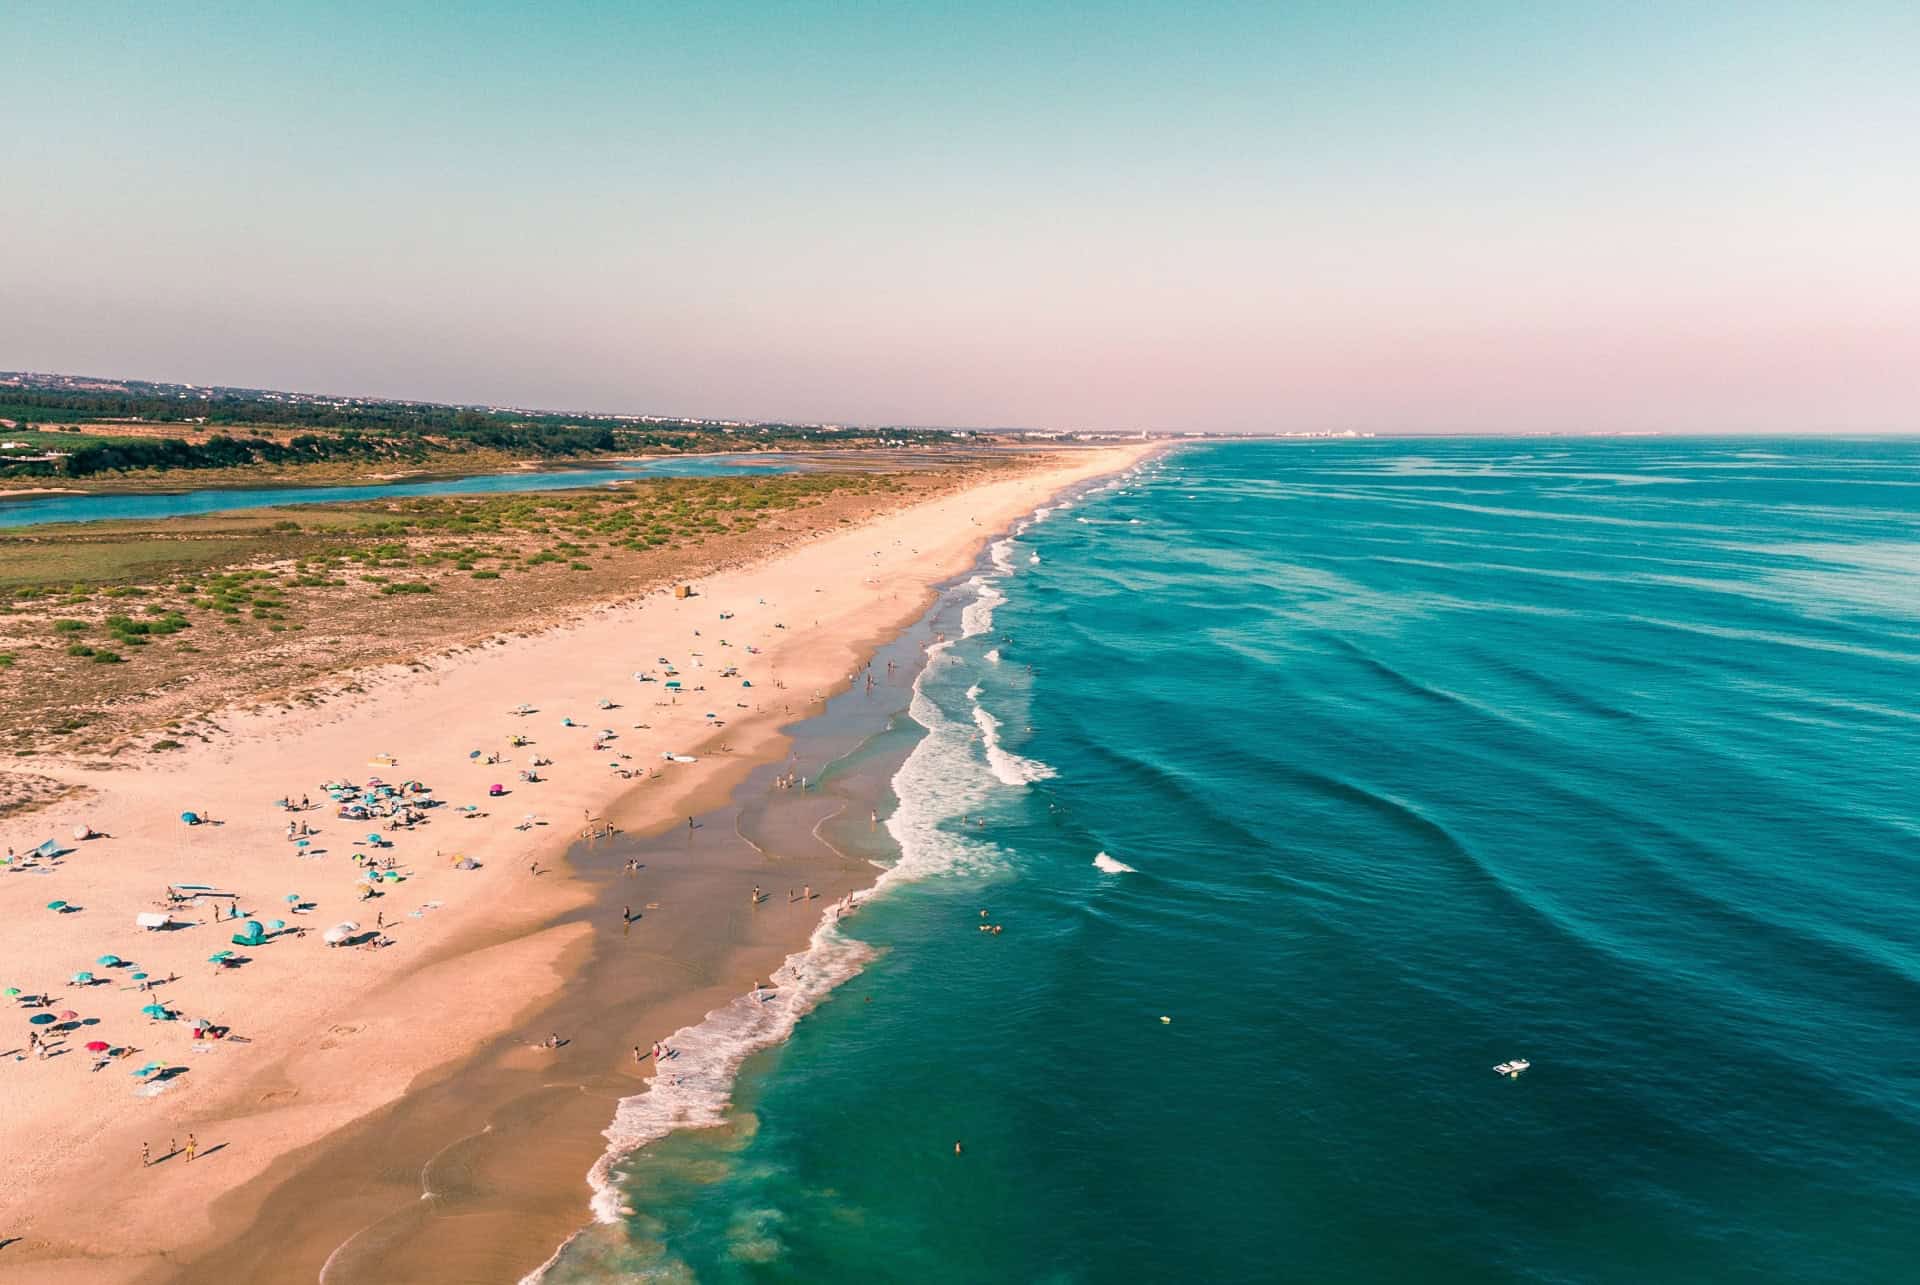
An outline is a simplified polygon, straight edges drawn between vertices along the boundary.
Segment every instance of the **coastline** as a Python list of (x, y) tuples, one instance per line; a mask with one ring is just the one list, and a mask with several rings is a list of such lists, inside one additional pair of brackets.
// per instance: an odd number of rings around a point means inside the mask
[[(551, 632), (361, 679), (355, 699), (319, 707), (292, 733), (282, 712), (225, 719), (227, 739), (133, 777), (69, 766), (57, 775), (95, 792), (87, 803), (62, 803), (46, 820), (70, 824), (69, 812), (115, 837), (82, 845), (61, 873), (60, 893), (124, 922), (145, 900), (128, 892), (187, 877), (233, 879), (254, 903), (293, 878), (323, 883), (271, 846), (284, 816), (260, 805), (338, 775), (364, 776), (370, 754), (391, 752), (390, 776), (419, 776), (461, 802), (481, 784), (463, 759), (468, 745), (494, 745), (519, 727), (502, 712), (523, 699), (548, 711), (529, 720), (543, 746), (556, 746), (558, 776), (479, 822), (442, 821), (405, 855), (419, 862), (402, 904), (440, 900), (431, 915), (393, 929), (399, 948), (353, 958), (351, 977), (331, 959), (294, 979), (276, 953), (215, 984), (200, 974), (181, 981), (183, 1005), (221, 1008), (216, 1017), (243, 1025), (256, 1043), (197, 1060), (159, 1102), (88, 1098), (83, 1069), (53, 1061), (0, 1114), (0, 1137), (30, 1155), (24, 1186), (0, 1206), (8, 1235), (23, 1237), (0, 1255), (0, 1281), (173, 1279), (242, 1232), (276, 1191), (288, 1190), (336, 1138), (445, 1079), (449, 1066), (492, 1047), (508, 1073), (531, 1054), (512, 1027), (565, 988), (589, 950), (595, 930), (577, 916), (589, 893), (574, 875), (588, 854), (577, 851), (552, 879), (527, 876), (524, 862), (559, 859), (576, 806), (633, 833), (657, 829), (726, 797), (754, 766), (784, 752), (784, 725), (816, 708), (877, 643), (923, 611), (931, 585), (965, 567), (989, 535), (1054, 492), (1133, 462), (1146, 448), (1087, 452), (1013, 479), (996, 480), (821, 537), (765, 563), (716, 575), (689, 601), (654, 595)], [(726, 730), (713, 732), (693, 700), (650, 707), (633, 684), (611, 685), (656, 653), (685, 656), (697, 627), (711, 643), (719, 609), (739, 614), (734, 641), (756, 640), (754, 709), (727, 709)], [(594, 695), (605, 690), (630, 707), (607, 716), (639, 768), (668, 750), (698, 757), (638, 785), (593, 772), (553, 725), (563, 707), (595, 720)], [(790, 952), (792, 924), (765, 924), (717, 968), (712, 985), (662, 984), (659, 1024), (734, 985), (734, 971)], [(185, 1188), (181, 1162), (144, 1172), (134, 1158), (146, 1136), (196, 1129), (218, 1138)], [(484, 869), (460, 875), (433, 866), (425, 847), (472, 846)], [(229, 824), (211, 835), (181, 830), (171, 817), (186, 797)], [(126, 933), (99, 918), (65, 954), (121, 946)], [(311, 1279), (317, 1267), (277, 1255), (265, 1278)], [(508, 829), (525, 799), (552, 823), (523, 833)], [(584, 1202), (578, 1169), (568, 1181), (576, 1229)], [(35, 923), (36, 949), (70, 916)], [(229, 1060), (244, 1063), (226, 1077), (203, 1074)], [(153, 951), (149, 941), (128, 938), (123, 953)], [(688, 891), (691, 924), (703, 899)]]

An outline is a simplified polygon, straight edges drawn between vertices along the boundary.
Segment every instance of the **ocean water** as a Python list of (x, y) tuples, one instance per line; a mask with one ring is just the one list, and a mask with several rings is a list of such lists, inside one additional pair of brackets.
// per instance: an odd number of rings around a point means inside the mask
[[(610, 1164), (619, 1215), (553, 1265), (550, 1281), (1894, 1281), (1920, 1278), (1920, 698), (1920, 448), (1909, 442), (1541, 439), (1191, 446), (1039, 516), (949, 594), (913, 698), (911, 752), (892, 758), (882, 885), (795, 967), (839, 961), (787, 1038), (740, 1065), (730, 1107)], [(1510, 1057), (1532, 1060), (1516, 1080), (1491, 1070)]]

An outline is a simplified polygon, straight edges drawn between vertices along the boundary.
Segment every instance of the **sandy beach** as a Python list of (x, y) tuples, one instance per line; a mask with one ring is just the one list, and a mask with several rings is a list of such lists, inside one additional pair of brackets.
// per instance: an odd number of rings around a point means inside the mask
[[(0, 845), (20, 854), (0, 877), (0, 987), (18, 988), (1, 1041), (0, 1150), (14, 1159), (14, 1180), (0, 1189), (0, 1282), (194, 1279), (250, 1229), (269, 1201), (295, 1199), (307, 1166), (341, 1177), (339, 1139), (378, 1120), (404, 1120), (415, 1098), (484, 1046), (504, 1041), (504, 1063), (560, 1064), (569, 1050), (535, 1048), (548, 1032), (519, 1030), (523, 1018), (550, 1004), (595, 948), (596, 926), (577, 914), (592, 895), (566, 856), (587, 830), (662, 831), (718, 804), (751, 767), (785, 752), (781, 729), (845, 684), (873, 645), (923, 610), (932, 584), (963, 569), (985, 538), (1068, 485), (1127, 466), (1145, 447), (1092, 450), (819, 537), (777, 558), (701, 581), (686, 599), (662, 590), (596, 611), (564, 627), (340, 679), (325, 703), (219, 716), (223, 735), (129, 771), (39, 760), (34, 771), (79, 788), (51, 808), (0, 824)], [(655, 932), (632, 1010), (663, 1035), (805, 940), (814, 916), (769, 914), (722, 930), (740, 874), (689, 861), (647, 870), (635, 883), (636, 932)], [(339, 817), (322, 784), (422, 781), (437, 802), (412, 829)], [(579, 1169), (520, 1175), (525, 1204), (558, 1228), (584, 1220), (586, 1192)], [(284, 1246), (248, 1266), (249, 1279), (315, 1279), (314, 1263)], [(821, 865), (790, 872), (828, 895), (854, 874)], [(286, 923), (258, 946), (231, 943), (246, 920)], [(203, 885), (225, 894), (167, 904), (168, 885)], [(347, 947), (325, 945), (322, 933), (345, 920), (360, 925)], [(137, 926), (139, 913), (170, 913), (178, 923), (158, 931)], [(24, 855), (50, 837), (66, 855), (29, 862)], [(372, 886), (354, 854), (394, 868)], [(563, 1113), (567, 1129), (602, 1107), (584, 1101)], [(49, 1056), (30, 1054), (29, 1033), (49, 1035)], [(520, 1263), (524, 1249), (501, 1248), (498, 1266)], [(89, 1041), (119, 1052), (96, 1067)], [(158, 1022), (140, 1014), (152, 1003), (175, 1016)], [(222, 1038), (195, 1038), (199, 1018)], [(697, 968), (680, 964), (708, 941)]]

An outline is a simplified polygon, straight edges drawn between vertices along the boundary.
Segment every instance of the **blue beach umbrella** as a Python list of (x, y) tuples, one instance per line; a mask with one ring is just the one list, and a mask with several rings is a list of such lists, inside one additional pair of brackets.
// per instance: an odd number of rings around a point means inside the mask
[(136, 1078), (143, 1078), (153, 1074), (163, 1069), (164, 1064), (159, 1062), (151, 1062), (141, 1067), (136, 1069), (129, 1074)]
[(132, 980), (139, 981), (148, 979), (149, 974), (145, 972), (135, 972), (130, 975)]
[(96, 964), (110, 967), (122, 965), (123, 961), (118, 956), (111, 954), (107, 954), (100, 957), (96, 960)]
[(164, 1006), (157, 1004), (149, 1004), (140, 1010), (141, 1014), (155, 1020), (170, 1020), (170, 1014)]
[(230, 950), (222, 950), (210, 956), (208, 962), (222, 962), (227, 959), (232, 957), (234, 952)]
[(50, 1013), (37, 1013), (28, 1019), (30, 1024), (37, 1025), (45, 1025), (53, 1023), (56, 1019), (54, 1015)]
[(58, 912), (63, 911), (67, 908), (68, 904), (65, 900), (55, 900), (48, 903), (46, 908), (53, 911)]
[(72, 984), (88, 985), (93, 983), (95, 979), (93, 973), (89, 971), (82, 971), (74, 974), (71, 979)]

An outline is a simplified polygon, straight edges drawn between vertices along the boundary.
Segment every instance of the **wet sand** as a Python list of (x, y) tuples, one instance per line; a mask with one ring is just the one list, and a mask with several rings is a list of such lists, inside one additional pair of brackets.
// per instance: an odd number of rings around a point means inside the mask
[[(607, 1148), (603, 1133), (622, 1098), (640, 1092), (654, 1070), (649, 1047), (769, 978), (841, 896), (871, 887), (878, 873), (871, 858), (891, 852), (884, 830), (869, 821), (907, 744), (824, 788), (781, 789), (774, 778), (789, 771), (816, 783), (823, 768), (903, 717), (931, 630), (925, 617), (875, 652), (873, 689), (859, 682), (791, 731), (790, 753), (758, 767), (687, 825), (574, 846), (568, 861), (593, 890), (591, 903), (561, 919), (592, 930), (566, 963), (570, 978), (558, 1000), (470, 1058), (413, 1086), (406, 1097), (316, 1147), (289, 1157), (265, 1177), (274, 1189), (262, 1203), (236, 1199), (217, 1211), (223, 1247), (179, 1260), (148, 1278), (266, 1281), (323, 1280), (328, 1285), (364, 1285), (395, 1281), (518, 1281), (589, 1222), (587, 1172)], [(557, 1050), (533, 1047), (554, 1032), (564, 1041)], [(643, 864), (635, 876), (623, 872), (629, 858)]]

